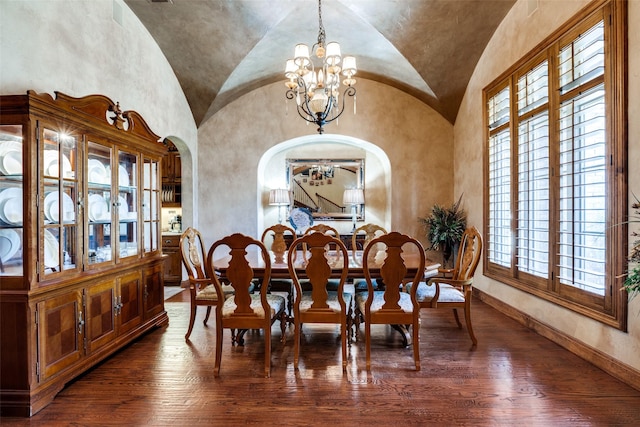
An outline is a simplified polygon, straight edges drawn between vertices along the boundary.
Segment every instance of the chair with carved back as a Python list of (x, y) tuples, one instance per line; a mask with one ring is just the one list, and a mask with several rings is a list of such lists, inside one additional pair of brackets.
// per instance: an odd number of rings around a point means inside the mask
[[(477, 346), (477, 339), (472, 329), (471, 314), (471, 306), (473, 277), (481, 256), (483, 245), (481, 235), (475, 227), (470, 227), (465, 230), (460, 243), (454, 269), (439, 269), (440, 276), (429, 278), (426, 283), (419, 283), (417, 289), (416, 296), (421, 308), (440, 308), (453, 309), (455, 320), (459, 328), (463, 328), (456, 309), (460, 308), (464, 310), (466, 326), (473, 345)], [(404, 288), (409, 291), (412, 286), (409, 282)]]
[[(314, 233), (319, 233), (332, 236), (338, 239), (340, 238), (339, 232), (333, 227), (329, 226), (325, 224), (317, 224), (307, 228), (302, 235), (306, 235)], [(327, 289), (329, 290), (336, 291), (338, 286), (338, 280), (332, 279), (327, 282)], [(306, 256), (307, 252), (304, 248), (304, 244), (302, 252), (303, 256)], [(304, 281), (303, 284), (303, 289), (308, 289), (308, 287)], [(337, 248), (338, 247), (333, 247), (332, 251)], [(337, 254), (337, 251), (333, 254)], [(295, 255), (294, 258), (295, 261)]]
[[(361, 262), (357, 256), (358, 251), (364, 250), (374, 238), (387, 233), (386, 229), (376, 224), (368, 223), (357, 228), (352, 235), (352, 256), (355, 263)], [(362, 279), (354, 279), (354, 288), (356, 292), (366, 291), (367, 287), (366, 280)], [(372, 249), (369, 253), (369, 257), (375, 257), (377, 254), (377, 249)], [(365, 236), (363, 242), (358, 242), (358, 235), (362, 234)], [(374, 289), (378, 289), (379, 285), (378, 280), (374, 284)]]
[[(190, 303), (190, 317), (189, 324), (185, 339), (189, 340), (194, 324), (198, 306), (203, 306), (207, 307), (204, 323), (206, 325), (213, 307), (217, 307), (220, 303), (214, 286), (203, 265), (206, 255), (204, 248), (203, 240), (200, 232), (194, 228), (189, 227), (181, 235), (179, 245), (183, 264), (187, 272), (189, 281)], [(225, 297), (229, 296), (234, 292), (230, 286), (224, 285), (223, 289)]]
[[(317, 232), (303, 235), (294, 241), (288, 254), (288, 268), (295, 287), (294, 314), (295, 336), (294, 359), (294, 369), (298, 368), (302, 328), (302, 324), (310, 323), (333, 324), (340, 325), (340, 332), (342, 351), (342, 366), (344, 371), (347, 365), (347, 352), (348, 332), (351, 326), (352, 306), (352, 294), (344, 292), (344, 285), (347, 279), (349, 262), (347, 249), (343, 242), (339, 239), (330, 235)], [(339, 269), (341, 273), (336, 290), (332, 291), (327, 290), (327, 284), (334, 269)], [(303, 262), (296, 263), (294, 259), (294, 251), (303, 250), (307, 252)], [(308, 289), (304, 290), (299, 275), (305, 275)], [(329, 247), (337, 248), (329, 254)]]
[[(221, 280), (214, 272), (218, 271), (228, 280), (234, 291), (234, 295), (226, 299), (216, 312), (216, 349), (214, 371), (214, 376), (219, 376), (222, 352), (223, 334), (224, 329), (238, 330), (260, 329), (264, 330), (265, 352), (265, 377), (269, 377), (271, 366), (271, 327), (276, 320), (280, 321), (282, 337), (281, 342), (285, 342), (286, 338), (285, 333), (286, 322), (285, 307), (285, 298), (279, 295), (269, 294), (266, 286), (262, 286), (259, 293), (253, 293), (253, 281), (256, 277), (247, 256), (251, 250), (256, 250), (264, 263), (264, 273), (261, 278), (265, 283), (269, 282), (271, 275), (271, 261), (268, 251), (262, 242), (251, 237), (239, 233), (235, 233), (216, 241), (209, 250), (205, 267), (212, 278), (218, 297), (222, 299), (223, 291)], [(227, 256), (224, 267), (217, 266), (215, 257), (221, 253)]]
[[(262, 234), (261, 240), (266, 246), (271, 240), (271, 250), (274, 255), (274, 262), (283, 264), (286, 262), (285, 257), (288, 249), (285, 240), (285, 235), (289, 233), (292, 237), (292, 242), (296, 237), (296, 233), (294, 229), (282, 224), (276, 224), (265, 229)], [(282, 292), (287, 294), (287, 313), (291, 318), (293, 301), (293, 281), (290, 279), (275, 279), (271, 278), (269, 285), (269, 292)]]
[[(425, 254), (422, 245), (415, 239), (407, 235), (396, 232), (391, 232), (373, 239), (364, 250), (363, 257), (363, 269), (368, 288), (366, 292), (355, 293), (356, 319), (356, 333), (359, 329), (360, 319), (364, 320), (365, 328), (366, 368), (369, 372), (371, 368), (371, 326), (376, 324), (395, 325), (406, 327), (411, 327), (414, 362), (416, 370), (420, 370), (419, 339), (419, 312), (420, 308), (416, 296), (416, 287), (410, 292), (402, 292), (402, 286), (407, 274), (407, 268), (401, 253), (408, 251), (416, 252), (418, 257), (418, 265), (413, 281), (420, 280), (424, 274), (425, 262)], [(371, 276), (370, 268), (379, 266), (384, 288), (380, 290), (374, 290), (374, 280)], [(367, 255), (377, 245), (386, 255), (384, 259), (378, 260)]]
[(339, 234), (337, 230), (334, 228), (325, 224), (317, 224), (310, 227), (305, 230), (304, 234), (308, 234), (316, 232), (319, 232), (323, 234), (328, 234), (330, 233), (339, 238)]

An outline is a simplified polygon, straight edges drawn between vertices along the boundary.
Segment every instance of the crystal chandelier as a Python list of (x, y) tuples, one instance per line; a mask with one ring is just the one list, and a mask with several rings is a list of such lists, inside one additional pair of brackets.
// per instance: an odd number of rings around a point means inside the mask
[[(340, 44), (336, 42), (325, 43), (326, 36), (322, 21), (321, 0), (318, 0), (319, 31), (317, 43), (312, 46), (311, 52), (320, 64), (316, 65), (310, 56), (309, 47), (305, 44), (299, 44), (295, 46), (294, 58), (286, 61), (285, 75), (288, 80), (285, 84), (288, 88), (286, 95), (287, 100), (295, 99), (298, 113), (303, 119), (319, 126), (317, 130), (322, 135), (324, 131), (324, 125), (337, 119), (344, 111), (346, 96), (354, 97), (354, 115), (355, 113), (356, 90), (353, 86), (357, 82), (353, 77), (356, 73), (356, 59), (352, 56), (341, 57)], [(340, 83), (340, 74), (345, 77), (342, 83), (346, 87), (342, 95), (343, 99), (339, 100)]]

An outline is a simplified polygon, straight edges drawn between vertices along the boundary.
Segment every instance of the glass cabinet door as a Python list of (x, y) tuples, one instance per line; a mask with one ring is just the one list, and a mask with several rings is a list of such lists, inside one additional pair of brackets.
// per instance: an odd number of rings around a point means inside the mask
[(160, 226), (159, 203), (159, 165), (158, 161), (152, 159), (144, 158), (143, 163), (143, 202), (142, 206), (143, 212), (143, 230), (144, 252), (149, 253), (159, 250), (159, 230)]
[(23, 177), (24, 170), (23, 129), (22, 125), (0, 125), (0, 276), (24, 276), (23, 257)]
[(87, 193), (84, 204), (88, 228), (87, 232), (88, 240), (86, 244), (87, 248), (87, 266), (113, 261), (113, 243), (111, 239), (111, 227), (113, 219), (112, 198), (112, 170), (112, 148), (108, 146), (90, 140), (87, 145), (87, 163), (85, 167), (86, 171)]
[(118, 154), (118, 172), (116, 176), (117, 182), (118, 194), (117, 199), (113, 205), (116, 212), (118, 228), (118, 235), (116, 253), (119, 258), (123, 258), (133, 256), (137, 256), (139, 252), (138, 239), (138, 213), (137, 209), (138, 205), (138, 158), (136, 155), (121, 151)]
[(42, 131), (40, 157), (41, 188), (39, 196), (39, 231), (41, 231), (39, 238), (39, 274), (46, 276), (68, 270), (77, 268), (80, 253), (78, 245), (78, 202), (79, 198), (77, 174), (78, 148), (78, 137), (50, 129), (45, 127)]

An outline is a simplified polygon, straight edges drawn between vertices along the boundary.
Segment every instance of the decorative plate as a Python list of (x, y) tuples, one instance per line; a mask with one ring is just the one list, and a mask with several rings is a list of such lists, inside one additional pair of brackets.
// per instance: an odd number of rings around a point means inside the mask
[(289, 221), (294, 229), (302, 231), (302, 232), (308, 228), (313, 225), (313, 217), (309, 209), (305, 208), (293, 208), (290, 214)]

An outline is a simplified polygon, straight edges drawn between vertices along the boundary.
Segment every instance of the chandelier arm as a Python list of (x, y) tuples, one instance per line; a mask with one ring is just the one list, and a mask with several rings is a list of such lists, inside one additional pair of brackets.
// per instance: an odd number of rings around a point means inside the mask
[[(301, 106), (296, 103), (296, 110), (300, 117), (306, 121), (310, 123), (318, 123), (314, 116), (310, 111), (307, 111), (308, 107), (308, 103), (305, 96), (305, 100)], [(288, 89), (285, 95), (288, 100), (294, 100), (297, 95), (297, 89)], [(304, 109), (306, 105), (307, 109)]]
[(338, 113), (333, 117), (329, 119), (326, 119), (328, 118), (323, 119), (323, 123), (330, 123), (337, 119), (341, 116), (344, 111), (345, 107), (345, 99), (347, 96), (351, 97), (355, 96), (356, 92), (356, 90), (353, 86), (349, 86), (351, 87), (346, 88), (343, 94), (340, 107)]

